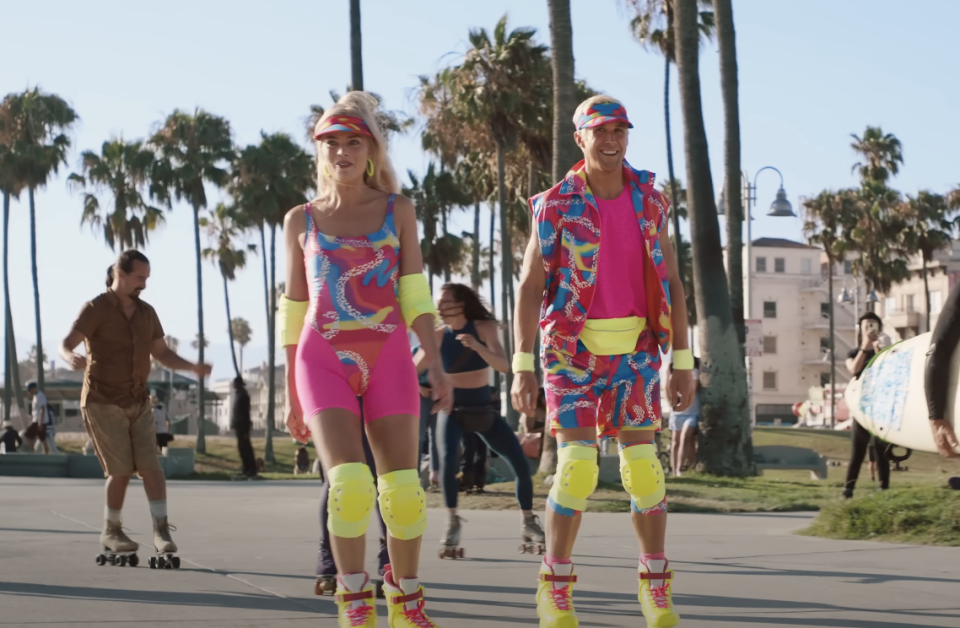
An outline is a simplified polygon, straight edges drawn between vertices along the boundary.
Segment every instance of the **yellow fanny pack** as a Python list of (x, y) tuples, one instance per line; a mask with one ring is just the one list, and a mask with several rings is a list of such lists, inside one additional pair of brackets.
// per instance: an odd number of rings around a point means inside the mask
[(589, 352), (595, 355), (622, 355), (634, 352), (640, 336), (645, 328), (646, 318), (630, 317), (614, 319), (588, 319), (579, 337)]

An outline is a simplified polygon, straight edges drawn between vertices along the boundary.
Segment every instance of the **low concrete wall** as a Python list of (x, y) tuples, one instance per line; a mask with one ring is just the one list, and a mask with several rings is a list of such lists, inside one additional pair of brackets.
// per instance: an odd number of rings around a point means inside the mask
[[(0, 476), (59, 477), (84, 478), (104, 478), (102, 468), (97, 457), (74, 454), (64, 455), (49, 455), (26, 453), (0, 454)], [(177, 448), (168, 450), (158, 458), (167, 478), (190, 475), (194, 472), (195, 451), (190, 448)]]

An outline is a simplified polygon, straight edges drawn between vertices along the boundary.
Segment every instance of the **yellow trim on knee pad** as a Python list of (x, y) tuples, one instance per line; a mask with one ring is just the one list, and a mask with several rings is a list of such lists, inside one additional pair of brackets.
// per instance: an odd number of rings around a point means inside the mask
[(619, 453), (621, 478), (623, 486), (633, 499), (636, 507), (642, 510), (650, 508), (660, 503), (665, 497), (665, 481), (663, 468), (657, 456), (656, 447), (650, 443), (623, 448)]
[(426, 529), (427, 522), (425, 496), (416, 469), (406, 469), (378, 476), (378, 481), (380, 510), (387, 528), (391, 536), (400, 540), (410, 540), (422, 536)]
[(361, 463), (346, 463), (334, 467), (328, 471), (329, 491), (329, 507), (328, 530), (332, 535), (345, 538), (356, 538), (365, 534), (370, 520), (375, 498), (375, 489), (374, 478), (368, 465)]
[(559, 449), (557, 469), (553, 485), (550, 491), (550, 496), (553, 501), (562, 507), (578, 511), (585, 511), (587, 504), (587, 499), (595, 490), (598, 482), (599, 468), (597, 461), (598, 450), (594, 447), (579, 445), (570, 445)]

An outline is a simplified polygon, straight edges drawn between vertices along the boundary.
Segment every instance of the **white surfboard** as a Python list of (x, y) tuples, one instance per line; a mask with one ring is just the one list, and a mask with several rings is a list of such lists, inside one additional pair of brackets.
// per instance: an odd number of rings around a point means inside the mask
[[(852, 417), (869, 432), (890, 443), (918, 451), (937, 452), (931, 431), (925, 393), (924, 380), (927, 352), (932, 334), (928, 332), (897, 344), (879, 355), (858, 379), (853, 380), (846, 386), (845, 399)], [(949, 391), (947, 396), (946, 419), (955, 426), (955, 413), (958, 406), (958, 376), (960, 372), (960, 350), (955, 350), (950, 363)]]

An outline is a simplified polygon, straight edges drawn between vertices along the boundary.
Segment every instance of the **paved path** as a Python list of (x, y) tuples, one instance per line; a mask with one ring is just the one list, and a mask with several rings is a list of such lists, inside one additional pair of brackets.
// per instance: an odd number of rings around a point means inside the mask
[[(314, 626), (335, 628), (333, 602), (312, 595), (317, 533), (315, 483), (309, 481), (242, 483), (171, 482), (169, 504), (185, 566), (178, 572), (94, 565), (102, 516), (102, 484), (97, 481), (1, 477), (0, 486), (0, 626), (61, 626), (68, 625), (233, 627)], [(904, 626), (960, 626), (960, 550), (857, 542), (838, 542), (792, 535), (810, 520), (809, 514), (788, 513), (763, 515), (672, 514), (668, 549), (677, 577), (674, 595), (686, 627), (890, 628)], [(466, 512), (465, 542), (471, 561), (438, 561), (435, 552), (445, 515), (441, 511), (431, 511), (422, 571), (432, 617), (445, 628), (474, 628), (482, 626), (537, 626), (533, 597), (538, 558), (517, 555), (518, 513), (492, 511)], [(581, 579), (575, 595), (583, 627), (644, 627), (636, 599), (636, 547), (627, 515), (587, 514), (575, 557)], [(149, 543), (149, 516), (139, 483), (133, 482), (125, 511), (125, 524), (137, 541)], [(381, 627), (385, 626), (385, 609), (380, 601)]]

